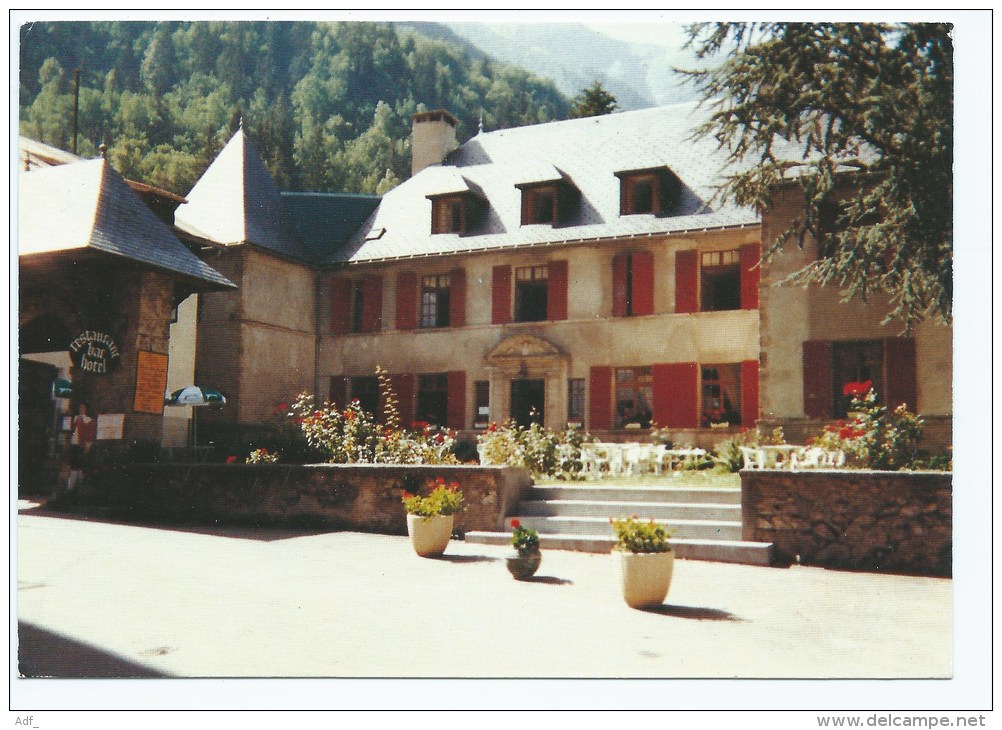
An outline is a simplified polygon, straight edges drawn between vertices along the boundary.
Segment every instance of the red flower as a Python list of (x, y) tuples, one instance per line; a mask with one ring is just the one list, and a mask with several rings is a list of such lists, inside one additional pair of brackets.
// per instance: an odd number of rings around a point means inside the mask
[(436, 433), (435, 439), (434, 439), (436, 443), (440, 444), (444, 443), (445, 439), (444, 435), (442, 433), (438, 433), (437, 435)]
[(454, 481), (450, 483), (449, 488), (450, 490), (456, 492), (459, 488), (459, 483), (455, 481)]
[(516, 518), (511, 520), (511, 528), (514, 529), (520, 528), (521, 524), (519, 519)]
[(496, 432), (497, 430), (497, 424), (492, 422), (489, 426), (488, 429), (489, 432)]
[(446, 483), (444, 477), (438, 476), (435, 480), (435, 484), (439, 485), (440, 486), (444, 486)]
[(355, 416), (354, 412), (349, 410), (345, 410), (343, 415), (346, 420), (353, 420)]
[(405, 490), (402, 495), (402, 499), (410, 499), (414, 497), (414, 495), (409, 492)]
[(226, 462), (228, 464), (232, 464), (236, 462), (237, 460), (237, 456), (235, 455), (231, 455), (227, 457)]

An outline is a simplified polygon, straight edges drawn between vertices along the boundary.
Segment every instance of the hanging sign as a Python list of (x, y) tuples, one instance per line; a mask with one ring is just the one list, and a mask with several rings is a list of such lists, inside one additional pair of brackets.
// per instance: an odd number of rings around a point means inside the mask
[(69, 344), (71, 356), (79, 369), (83, 372), (96, 375), (108, 374), (120, 363), (120, 355), (117, 345), (111, 337), (105, 333), (86, 329)]

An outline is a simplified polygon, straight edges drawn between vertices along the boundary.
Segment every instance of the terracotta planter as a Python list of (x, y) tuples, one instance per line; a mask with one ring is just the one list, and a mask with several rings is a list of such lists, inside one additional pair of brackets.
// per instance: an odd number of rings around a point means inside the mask
[(661, 605), (667, 595), (672, 577), (674, 561), (674, 550), (661, 553), (635, 553), (616, 551), (622, 589), (625, 602), (632, 608), (647, 608)]
[(524, 580), (534, 575), (538, 569), (541, 562), (541, 554), (537, 552), (524, 555), (514, 552), (506, 558), (507, 567), (509, 571), (516, 580)]
[(452, 534), (454, 522), (454, 515), (444, 515), (425, 517), (419, 515), (407, 514), (407, 528), (411, 543), (416, 553), (422, 557), (435, 557), (440, 556), (444, 553)]

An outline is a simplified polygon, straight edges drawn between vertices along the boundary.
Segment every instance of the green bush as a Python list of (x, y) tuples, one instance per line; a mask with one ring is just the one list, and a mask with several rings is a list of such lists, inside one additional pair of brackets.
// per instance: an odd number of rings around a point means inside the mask
[(534, 422), (528, 427), (519, 426), (510, 421), (500, 426), (493, 422), (479, 438), (479, 447), (486, 463), (529, 468), (533, 475), (570, 479), (580, 479), (583, 469), (581, 457), (581, 446), (591, 437), (574, 426), (557, 433)]
[(635, 553), (658, 553), (671, 551), (671, 546), (669, 540), (671, 533), (667, 528), (657, 523), (652, 519), (647, 522), (640, 522), (636, 516), (609, 519), (617, 540), (614, 549), (621, 551)]

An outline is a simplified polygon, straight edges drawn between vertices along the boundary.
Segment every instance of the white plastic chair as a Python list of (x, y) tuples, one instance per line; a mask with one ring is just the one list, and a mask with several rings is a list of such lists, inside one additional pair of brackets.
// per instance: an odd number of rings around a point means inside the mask
[(765, 468), (766, 462), (765, 452), (760, 449), (755, 449), (748, 447), (740, 447), (744, 463), (745, 468), (754, 469), (761, 469)]

